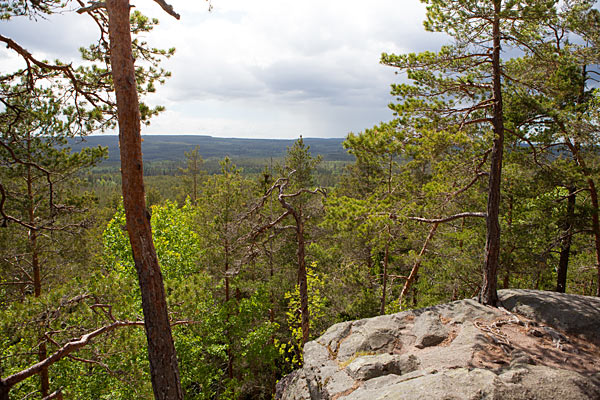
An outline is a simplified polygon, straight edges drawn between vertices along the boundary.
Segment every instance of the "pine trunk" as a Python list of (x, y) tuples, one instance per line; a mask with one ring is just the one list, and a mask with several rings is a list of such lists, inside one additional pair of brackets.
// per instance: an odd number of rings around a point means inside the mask
[(559, 263), (557, 273), (557, 283), (556, 292), (565, 293), (566, 289), (567, 275), (570, 253), (570, 249), (572, 238), (572, 228), (574, 216), (574, 212), (576, 199), (575, 190), (574, 188), (569, 188), (569, 195), (567, 201), (567, 210), (563, 227), (563, 237), (561, 241), (561, 247)]
[(493, 40), (492, 63), (493, 95), (494, 104), (493, 109), (493, 124), (494, 140), (491, 155), (491, 166), (489, 180), (487, 211), (486, 222), (487, 228), (485, 258), (482, 287), (479, 300), (483, 304), (496, 307), (498, 302), (497, 287), (497, 272), (499, 263), (500, 243), (500, 230), (499, 217), (501, 176), (503, 153), (504, 136), (503, 109), (501, 87), (501, 75), (500, 56), (501, 44), (500, 21), (499, 17), (501, 5), (501, 0), (494, 0)]
[(405, 298), (412, 285), (416, 282), (421, 264), (422, 258), (426, 251), (429, 244), (436, 232), (439, 224), (435, 222), (431, 227), (427, 237), (414, 263), (410, 273), (403, 287), (398, 300), (401, 307), (404, 298)]
[(596, 296), (600, 296), (600, 231), (599, 210), (599, 206), (598, 195), (593, 178), (588, 177), (588, 183), (590, 190), (591, 199), (592, 205), (592, 225), (595, 243), (596, 255), (597, 278), (596, 285)]
[(298, 216), (296, 213), (294, 216), (296, 220), (297, 228), (297, 237), (298, 251), (297, 255), (298, 259), (298, 280), (300, 300), (302, 337), (302, 346), (305, 345), (309, 338), (309, 330), (310, 324), (308, 300), (307, 274), (305, 262), (305, 252), (304, 229), (304, 222), (302, 219), (301, 209)]
[[(31, 261), (34, 291), (34, 297), (41, 297), (42, 287), (41, 268), (39, 260), (39, 252), (37, 240), (38, 234), (37, 229), (30, 229), (28, 234), (31, 254)], [(29, 225), (35, 226), (35, 203), (33, 185), (32, 166), (27, 166), (27, 183), (28, 199), (29, 203), (28, 208)], [(42, 397), (47, 397), (49, 393), (49, 376), (48, 369), (44, 368), (39, 372), (40, 384), (40, 393)], [(47, 350), (44, 335), (44, 327), (42, 321), (39, 328), (38, 361), (43, 361), (47, 356)], [(28, 133), (27, 140), (27, 148), (28, 154), (31, 154), (31, 139)]]
[(6, 385), (2, 382), (0, 382), (0, 400), (10, 400), (9, 392), (10, 392), (11, 387), (10, 387)]
[[(389, 254), (389, 235), (385, 245), (384, 258), (382, 284), (382, 290), (380, 310), (380, 315), (385, 315), (386, 300), (387, 288), (388, 274)], [(388, 236), (389, 234), (389, 226), (388, 228)]]
[(130, 5), (128, 0), (107, 0), (106, 4), (109, 20), (110, 56), (117, 103), (121, 160), (122, 186), (126, 223), (141, 292), (152, 384), (156, 400), (182, 400), (183, 398), (176, 355), (169, 321), (162, 275), (153, 243), (150, 221), (150, 215), (146, 207), (143, 177), (143, 168), (141, 148), (141, 131), (139, 105), (132, 53), (129, 14)]

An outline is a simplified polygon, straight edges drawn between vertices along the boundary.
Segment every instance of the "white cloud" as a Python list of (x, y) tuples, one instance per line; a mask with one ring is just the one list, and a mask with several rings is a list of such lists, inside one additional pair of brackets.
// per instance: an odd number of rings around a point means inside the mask
[(79, 60), (79, 48), (90, 44), (98, 38), (98, 30), (89, 17), (76, 14), (72, 12), (61, 14), (56, 14), (44, 19), (31, 20), (25, 17), (19, 17), (6, 21), (0, 22), (3, 34), (11, 38), (41, 59), (46, 59), (52, 61), (58, 58), (67, 62)]
[[(168, 111), (155, 119), (147, 131), (157, 133), (195, 133), (219, 136), (296, 137), (300, 132), (307, 136), (343, 136), (350, 131), (359, 131), (392, 116), (387, 109), (389, 86), (395, 78), (392, 70), (378, 64), (381, 52), (402, 52), (438, 48), (444, 37), (423, 32), (424, 8), (418, 0), (374, 0), (367, 2), (305, 0), (301, 2), (274, 0), (211, 0), (214, 8), (209, 14), (206, 1), (171, 0), (171, 4), (182, 15), (179, 21), (164, 13), (154, 1), (134, 1), (137, 8), (149, 16), (158, 17), (161, 22), (148, 37), (148, 41), (155, 47), (177, 47), (176, 55), (163, 66), (174, 75), (147, 100), (150, 104), (164, 104)], [(61, 16), (63, 23), (22, 21), (6, 23), (14, 39), (25, 43), (35, 52), (49, 58), (75, 58), (78, 47), (95, 39), (96, 29), (83, 15)], [(7, 60), (6, 52), (0, 52), (2, 64)]]

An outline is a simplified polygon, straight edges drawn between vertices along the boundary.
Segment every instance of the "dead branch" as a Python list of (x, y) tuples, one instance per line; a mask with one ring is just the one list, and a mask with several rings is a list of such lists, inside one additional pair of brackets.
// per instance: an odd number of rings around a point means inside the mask
[(433, 224), (428, 235), (424, 242), (420, 252), (417, 257), (414, 263), (410, 273), (406, 280), (400, 295), (399, 298), (399, 303), (401, 307), (402, 301), (408, 292), (417, 275), (421, 265), (422, 258), (426, 251), (429, 244), (436, 232), (439, 224), (439, 222)]
[(298, 191), (294, 193), (288, 194), (281, 194), (280, 197), (283, 198), (292, 198), (300, 196), (300, 195), (305, 193), (314, 194), (322, 194), (325, 198), (326, 196), (326, 190), (323, 188), (319, 187), (312, 190), (303, 188)]
[(25, 369), (0, 380), (0, 385), (9, 388), (22, 381), (32, 376), (37, 374), (54, 363), (66, 357), (71, 353), (83, 347), (91, 342), (95, 337), (102, 335), (120, 327), (131, 326), (142, 326), (144, 321), (117, 321), (107, 325), (103, 326), (93, 331), (83, 335), (79, 338), (68, 342), (54, 353), (45, 359)]
[(112, 306), (109, 304), (95, 304), (89, 307), (93, 310), (92, 311), (96, 312), (95, 309), (97, 308), (101, 310), (103, 315), (110, 319), (112, 321), (116, 321), (116, 320), (112, 313)]
[(42, 400), (53, 400), (51, 399), (63, 400), (62, 392), (60, 388), (59, 390), (56, 391), (43, 398)]
[(487, 218), (487, 213), (479, 212), (465, 212), (442, 218), (434, 219), (429, 219), (418, 217), (408, 217), (408, 219), (413, 220), (420, 222), (436, 224), (448, 222), (458, 219), (462, 218), (471, 217), (483, 218)]
[(153, 0), (158, 4), (159, 4), (162, 9), (170, 15), (177, 19), (178, 20), (180, 19), (180, 15), (174, 11), (174, 8), (163, 0)]
[(260, 227), (242, 238), (244, 242), (245, 241), (247, 240), (254, 241), (259, 235), (272, 228), (279, 223), (286, 217), (291, 214), (288, 209), (287, 210), (274, 220)]

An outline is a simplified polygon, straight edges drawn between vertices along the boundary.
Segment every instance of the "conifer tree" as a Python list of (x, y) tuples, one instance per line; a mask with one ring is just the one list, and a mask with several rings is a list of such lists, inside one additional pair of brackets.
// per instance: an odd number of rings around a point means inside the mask
[[(565, 2), (557, 16), (544, 22), (546, 36), (542, 36), (536, 44), (524, 50), (524, 56), (506, 63), (507, 76), (519, 76), (518, 80), (507, 82), (508, 110), (510, 125), (509, 133), (529, 151), (536, 167), (547, 172), (551, 176), (558, 177), (557, 185), (561, 185), (568, 194), (562, 200), (567, 201), (566, 214), (561, 224), (563, 233), (561, 255), (558, 267), (557, 290), (565, 291), (569, 252), (575, 218), (575, 198), (579, 188), (584, 189), (590, 200), (590, 226), (594, 242), (597, 273), (596, 295), (600, 295), (600, 219), (598, 215), (598, 196), (595, 174), (589, 163), (593, 163), (599, 123), (597, 118), (598, 110), (597, 91), (594, 87), (593, 69), (600, 63), (598, 47), (600, 43), (600, 12), (594, 8), (596, 0), (576, 0)], [(560, 156), (557, 161), (557, 148)]]
[[(78, 12), (92, 17), (100, 31), (99, 43), (81, 52), (84, 58), (89, 64), (78, 68), (58, 62), (53, 64), (38, 60), (33, 55), (10, 38), (0, 35), (0, 40), (25, 61), (27, 68), (8, 75), (12, 78), (22, 76), (27, 80), (29, 92), (39, 85), (38, 80), (54, 80), (55, 84), (50, 88), (63, 96), (55, 94), (57, 98), (67, 99), (64, 105), (79, 122), (80, 132), (85, 132), (95, 127), (114, 126), (117, 120), (119, 125), (123, 191), (127, 222), (142, 295), (148, 344), (151, 375), (155, 397), (159, 399), (183, 399), (160, 269), (153, 245), (148, 211), (145, 203), (141, 149), (141, 123), (162, 108), (152, 109), (139, 102), (138, 93), (154, 91), (154, 83), (161, 80), (168, 73), (155, 69), (157, 57), (170, 55), (173, 51), (168, 52), (147, 48), (146, 44), (133, 40), (131, 35), (151, 29), (152, 22), (135, 11), (131, 16), (129, 0), (110, 0), (81, 7)], [(4, 3), (0, 4), (3, 20), (15, 15), (39, 15), (50, 14), (67, 5), (49, 0)], [(151, 64), (151, 68), (134, 68), (135, 55), (142, 57)], [(171, 6), (162, 0), (155, 0), (165, 11), (174, 17), (179, 18)]]
[(142, 296), (142, 301), (153, 390), (156, 399), (172, 400), (183, 399), (178, 364), (173, 341), (162, 275), (152, 238), (150, 215), (146, 207), (141, 146), (141, 118), (136, 81), (130, 29), (130, 7), (129, 0), (107, 0), (108, 26), (110, 42), (111, 73), (113, 77), (119, 129), (123, 199), (126, 217), (126, 224)]
[[(52, 96), (51, 89), (28, 92), (22, 89), (27, 84), (10, 86), (4, 83), (3, 90), (11, 95), (1, 99), (5, 109), (0, 115), (0, 127), (2, 134), (0, 141), (0, 210), (2, 225), (12, 239), (10, 246), (6, 246), (0, 253), (2, 264), (8, 266), (7, 275), (11, 277), (11, 285), (19, 289), (11, 297), (18, 301), (24, 301), (25, 294), (29, 293), (38, 298), (50, 286), (48, 281), (52, 275), (57, 281), (56, 267), (61, 254), (67, 256), (63, 263), (68, 264), (68, 255), (73, 256), (73, 249), (69, 249), (69, 235), (77, 235), (89, 224), (85, 215), (85, 197), (74, 194), (72, 189), (79, 171), (97, 164), (106, 154), (106, 149), (100, 148), (83, 150), (72, 154), (66, 146), (70, 125), (73, 121), (61, 108), (60, 102)], [(43, 361), (47, 356), (46, 339), (43, 334), (46, 327), (42, 324), (39, 329), (38, 361)], [(44, 397), (49, 395), (50, 387), (47, 367), (40, 371), (40, 391)]]
[[(424, 24), (427, 30), (447, 33), (453, 40), (454, 44), (443, 47), (438, 53), (426, 52), (415, 54), (395, 55), (383, 54), (381, 61), (406, 73), (413, 84), (392, 84), (392, 94), (400, 102), (391, 106), (404, 127), (419, 136), (429, 129), (449, 135), (464, 134), (479, 136), (491, 134), (486, 221), (487, 233), (483, 271), (483, 281), (479, 299), (484, 304), (495, 306), (497, 302), (497, 275), (500, 247), (500, 226), (499, 222), (500, 190), (505, 131), (505, 119), (503, 109), (502, 88), (504, 79), (501, 54), (502, 46), (527, 46), (538, 35), (541, 23), (551, 17), (554, 11), (555, 0), (524, 0), (516, 1), (494, 0), (485, 2), (468, 0), (422, 0), (427, 6), (427, 18)], [(429, 222), (434, 223), (448, 219), (442, 218)]]
[(190, 194), (192, 205), (197, 205), (198, 193), (198, 188), (203, 178), (205, 172), (202, 168), (204, 161), (199, 153), (200, 147), (196, 146), (188, 152), (184, 152), (186, 165), (186, 168), (179, 168), (179, 170), (184, 176), (184, 182), (191, 187)]

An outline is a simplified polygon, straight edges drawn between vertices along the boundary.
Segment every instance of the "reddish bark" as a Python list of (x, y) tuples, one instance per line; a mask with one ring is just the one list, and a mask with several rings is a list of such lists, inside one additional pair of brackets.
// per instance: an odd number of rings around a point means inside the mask
[(296, 223), (296, 231), (298, 250), (297, 249), (298, 271), (298, 282), (300, 298), (301, 317), (302, 339), (302, 346), (305, 345), (309, 338), (310, 319), (309, 312), (308, 296), (307, 275), (305, 260), (305, 249), (304, 226), (302, 211), (301, 207), (298, 212), (293, 213)]
[(150, 221), (150, 215), (146, 207), (142, 163), (140, 114), (131, 43), (129, 12), (130, 5), (128, 0), (107, 0), (106, 4), (109, 20), (110, 55), (117, 105), (121, 162), (122, 186), (126, 223), (141, 292), (152, 384), (156, 399), (172, 400), (183, 399), (177, 360), (170, 326), (162, 275), (153, 243)]

